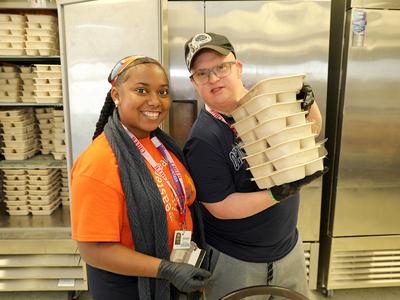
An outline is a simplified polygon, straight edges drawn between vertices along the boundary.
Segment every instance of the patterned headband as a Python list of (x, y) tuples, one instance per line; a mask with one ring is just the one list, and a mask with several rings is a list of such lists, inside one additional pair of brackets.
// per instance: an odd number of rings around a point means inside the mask
[(145, 56), (135, 55), (131, 55), (133, 56), (128, 56), (120, 60), (113, 68), (108, 77), (108, 81), (113, 85), (111, 86), (115, 86), (115, 83), (119, 75), (132, 63), (136, 60), (140, 58), (142, 58)]

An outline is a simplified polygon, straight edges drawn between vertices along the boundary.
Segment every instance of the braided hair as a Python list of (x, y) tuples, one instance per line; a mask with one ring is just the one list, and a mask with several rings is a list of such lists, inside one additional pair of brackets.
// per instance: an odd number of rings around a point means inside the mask
[(99, 135), (103, 132), (105, 126), (108, 121), (108, 117), (112, 115), (115, 108), (115, 105), (113, 100), (111, 96), (111, 89), (110, 89), (106, 96), (104, 104), (101, 110), (101, 112), (98, 120), (96, 124), (96, 128), (94, 133), (92, 139), (93, 140)]
[[(111, 88), (107, 94), (107, 95), (98, 120), (96, 124), (96, 128), (94, 133), (92, 139), (93, 140), (103, 132), (104, 128), (108, 121), (108, 118), (112, 115), (115, 108), (115, 104), (111, 96)], [(140, 64), (144, 64), (149, 63), (158, 65), (162, 69), (168, 79), (167, 73), (161, 64), (156, 60), (152, 58), (148, 57), (141, 57), (132, 62), (118, 77), (115, 84), (117, 87), (126, 80), (126, 71), (135, 66)]]

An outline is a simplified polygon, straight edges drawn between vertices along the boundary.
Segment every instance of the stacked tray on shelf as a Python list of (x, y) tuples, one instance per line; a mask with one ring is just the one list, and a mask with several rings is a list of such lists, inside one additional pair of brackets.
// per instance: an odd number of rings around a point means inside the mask
[(33, 215), (49, 215), (53, 213), (61, 203), (60, 191), (61, 181), (61, 173), (59, 169), (4, 169), (4, 174), (3, 185), (5, 197), (5, 202), (7, 206), (7, 212), (11, 215), (27, 215), (31, 213)]
[(56, 16), (44, 14), (18, 14), (0, 13), (0, 55), (15, 56), (20, 56), (24, 55), (33, 56), (46, 56), (59, 55), (58, 25)]
[(66, 168), (62, 168), (61, 171), (61, 187), (60, 196), (62, 203), (63, 206), (70, 205), (69, 193), (68, 184), (68, 175), (67, 170)]
[(19, 102), (21, 98), (21, 88), (22, 84), (17, 67), (9, 65), (0, 66), (0, 103), (9, 102)]
[(57, 207), (61, 204), (61, 200), (59, 196), (61, 183), (60, 170), (58, 169), (27, 169), (28, 185), (28, 200), (30, 212), (34, 215), (48, 215), (52, 214)]
[(7, 211), (11, 211), (10, 215), (12, 214), (25, 215), (29, 214), (28, 198), (27, 183), (27, 178), (25, 170), (4, 169), (3, 186), (4, 200), (7, 207)]
[(22, 88), (23, 88), (21, 101), (29, 103), (42, 103), (44, 104), (63, 103), (62, 93), (61, 72), (61, 65), (35, 64), (31, 66), (20, 66), (21, 71), (20, 76), (23, 82)]
[(35, 119), (32, 108), (19, 108), (17, 109), (4, 109), (0, 110), (0, 122), (2, 126), (1, 132), (2, 142), (3, 140), (2, 152), (6, 160), (25, 160), (35, 155), (39, 149), (39, 145), (36, 120)]
[(66, 158), (65, 130), (64, 117), (63, 110), (49, 107), (44, 107), (42, 108), (35, 108), (35, 113), (39, 124), (40, 134), (41, 150), (40, 148), (42, 154), (52, 154), (55, 160), (62, 160)]
[(51, 15), (33, 14), (26, 14), (27, 21), (26, 24), (25, 47), (27, 55), (44, 56), (59, 55), (58, 28), (57, 22), (57, 18)]
[(53, 137), (54, 151), (52, 152), (54, 159), (59, 160), (66, 159), (66, 152), (65, 131), (64, 114), (63, 110), (59, 109), (54, 109), (52, 113), (53, 113), (53, 117), (54, 123), (53, 132), (54, 130)]
[(274, 186), (296, 181), (323, 169), (323, 159), (326, 155), (322, 142), (315, 142), (316, 135), (312, 131), (312, 122), (306, 122), (306, 112), (301, 109), (301, 101), (296, 100), (296, 94), (301, 89), (305, 75), (304, 74), (278, 77), (262, 80), (252, 87), (246, 95), (239, 100), (239, 107), (231, 113), (236, 122), (232, 125), (236, 130), (243, 143), (240, 145), (246, 154), (244, 158), (247, 162), (254, 180), (260, 189), (270, 188)]
[(46, 108), (35, 108), (35, 114), (39, 124), (40, 136), (40, 140), (41, 146), (40, 150), (42, 154), (51, 154), (54, 150), (54, 134), (53, 130), (54, 126), (53, 113), (53, 108), (44, 107)]
[(20, 14), (16, 14), (0, 13), (0, 55), (9, 56), (19, 56), (25, 54), (25, 44), (24, 46), (25, 35), (26, 17)]

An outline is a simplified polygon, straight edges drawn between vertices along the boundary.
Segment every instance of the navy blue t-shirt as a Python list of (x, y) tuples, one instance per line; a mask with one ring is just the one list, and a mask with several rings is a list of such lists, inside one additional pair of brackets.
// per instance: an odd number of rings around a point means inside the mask
[[(239, 142), (230, 128), (224, 123), (214, 117), (203, 108), (193, 126), (190, 136), (185, 145), (184, 152), (188, 162), (191, 175), (196, 185), (197, 199), (202, 202), (214, 203), (222, 200), (234, 192), (253, 192), (259, 190), (255, 182), (250, 181), (251, 173), (245, 168), (249, 167), (243, 159), (244, 154), (239, 146)], [(278, 260), (290, 252), (295, 245), (298, 237), (296, 226), (299, 206), (299, 194), (296, 195), (255, 215), (246, 218), (225, 220), (216, 218), (212, 215), (202, 206), (204, 224), (207, 243), (224, 253), (241, 260), (252, 262), (270, 262)], [(232, 123), (233, 119), (225, 117), (228, 123)]]

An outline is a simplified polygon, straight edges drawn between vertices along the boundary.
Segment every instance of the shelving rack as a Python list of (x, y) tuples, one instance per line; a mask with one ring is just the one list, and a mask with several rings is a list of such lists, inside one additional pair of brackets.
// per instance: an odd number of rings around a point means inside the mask
[[(72, 291), (87, 290), (86, 267), (79, 254), (75, 242), (71, 240), (70, 219), (69, 206), (60, 206), (50, 215), (39, 215), (11, 216), (7, 214), (0, 187), (0, 298), (2, 292), (29, 291)], [(63, 169), (67, 168), (66, 160), (56, 160), (50, 155), (40, 154), (25, 160), (0, 160), (0, 174), (3, 169)], [(52, 14), (57, 13), (56, 0), (38, 1), (16, 0), (12, 1), (6, 0), (0, 2), (0, 13), (23, 13), (48, 12)], [(0, 56), (0, 63), (9, 63), (19, 65), (42, 64), (61, 64), (60, 56), (27, 56)], [(20, 108), (32, 107), (36, 108), (43, 107), (62, 107), (63, 103), (24, 103), (18, 102), (6, 103), (2, 102), (0, 107)]]

